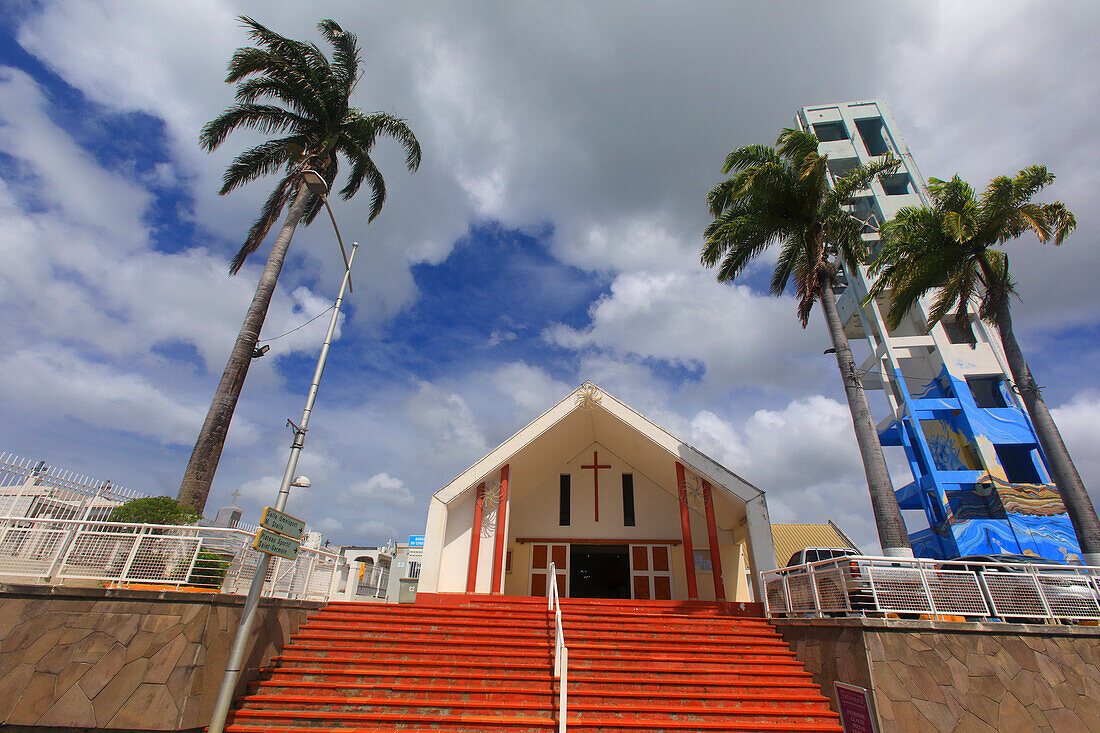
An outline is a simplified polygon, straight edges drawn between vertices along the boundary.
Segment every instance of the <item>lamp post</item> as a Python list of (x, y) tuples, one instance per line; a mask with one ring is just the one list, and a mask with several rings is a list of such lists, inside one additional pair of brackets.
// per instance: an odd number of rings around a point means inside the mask
[[(249, 636), (255, 617), (271, 555), (263, 553), (258, 561), (243, 608), (240, 622), (234, 638), (219, 692), (214, 707), (207, 733), (222, 733), (247, 649)], [(305, 436), (346, 290), (350, 289), (351, 266), (359, 243), (354, 241), (350, 257), (346, 257), (346, 268), (317, 364), (304, 409), (299, 424), (288, 421), (294, 432), (290, 453), (274, 507), (275, 511), (283, 511), (287, 502), (290, 486), (306, 488), (311, 484), (304, 475), (292, 480), (304, 442)], [(320, 194), (328, 207), (326, 195), (314, 189), (308, 176), (304, 175), (306, 184), (311, 190)], [(323, 179), (314, 173), (323, 185)], [(340, 231), (336, 229), (338, 240)]]
[[(346, 271), (350, 271), (350, 263), (335, 218), (327, 200), (328, 184), (318, 172), (307, 167), (301, 174), (308, 189), (313, 193), (321, 197), (334, 228), (344, 261)], [(349, 290), (353, 293), (354, 289), (349, 278)]]

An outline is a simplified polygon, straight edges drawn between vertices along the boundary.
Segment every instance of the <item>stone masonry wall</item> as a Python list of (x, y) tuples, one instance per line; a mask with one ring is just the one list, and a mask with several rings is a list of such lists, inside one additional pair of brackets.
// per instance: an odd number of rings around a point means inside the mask
[[(0, 585), (0, 722), (5, 727), (31, 726), (128, 730), (196, 730), (207, 725), (243, 603), (242, 597), (208, 594)], [(318, 603), (268, 599), (262, 602), (252, 632), (251, 651), (237, 693), (282, 647)]]
[(776, 626), (836, 708), (833, 682), (840, 681), (872, 689), (880, 731), (1056, 731), (1060, 733), (1084, 733), (1100, 730), (1100, 629), (1087, 627), (931, 622), (885, 622), (879, 619), (779, 620)]

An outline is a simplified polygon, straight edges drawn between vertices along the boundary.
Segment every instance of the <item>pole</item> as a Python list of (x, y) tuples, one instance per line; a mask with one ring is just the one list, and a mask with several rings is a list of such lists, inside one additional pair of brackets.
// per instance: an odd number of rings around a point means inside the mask
[[(251, 582), (212, 715), (208, 733), (222, 733), (242, 666), (270, 558), (268, 554), (262, 553)], [(344, 295), (349, 283), (352, 263), (359, 243), (353, 243), (353, 247), (334, 308), (299, 425), (294, 426), (294, 438), (274, 508), (282, 513), (286, 505), (291, 484), (304, 443), (304, 439), (337, 322)]]

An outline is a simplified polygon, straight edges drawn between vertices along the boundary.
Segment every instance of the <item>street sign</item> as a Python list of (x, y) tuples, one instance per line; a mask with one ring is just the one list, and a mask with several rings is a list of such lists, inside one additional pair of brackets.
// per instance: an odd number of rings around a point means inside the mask
[(409, 544), (408, 542), (410, 548), (424, 548), (425, 536), (423, 535), (411, 535), (409, 538)]
[(304, 532), (305, 522), (267, 506), (262, 513), (260, 526), (291, 538), (300, 541)]
[(270, 555), (275, 555), (290, 560), (296, 560), (301, 543), (294, 539), (262, 528), (258, 532), (253, 545), (254, 549)]

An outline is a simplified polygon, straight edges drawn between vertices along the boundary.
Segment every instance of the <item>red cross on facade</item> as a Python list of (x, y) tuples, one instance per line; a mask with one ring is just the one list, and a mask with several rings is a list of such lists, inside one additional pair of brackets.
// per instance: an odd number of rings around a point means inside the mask
[(601, 469), (610, 469), (611, 465), (601, 465), (598, 461), (598, 453), (594, 449), (593, 454), (593, 464), (589, 465), (581, 465), (582, 469), (593, 469), (594, 493), (595, 521), (599, 520), (598, 501), (598, 471)]

